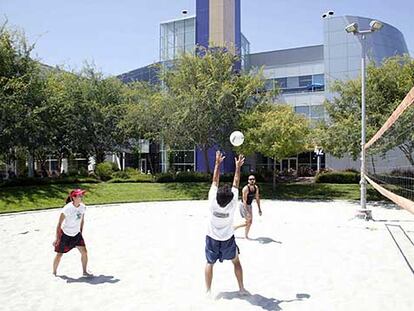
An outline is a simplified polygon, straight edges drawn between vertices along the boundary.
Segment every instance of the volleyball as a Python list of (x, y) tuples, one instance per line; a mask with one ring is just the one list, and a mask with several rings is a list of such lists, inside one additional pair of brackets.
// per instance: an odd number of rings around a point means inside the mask
[(244, 136), (242, 132), (238, 131), (235, 131), (231, 133), (230, 137), (230, 141), (233, 146), (240, 146), (244, 141)]

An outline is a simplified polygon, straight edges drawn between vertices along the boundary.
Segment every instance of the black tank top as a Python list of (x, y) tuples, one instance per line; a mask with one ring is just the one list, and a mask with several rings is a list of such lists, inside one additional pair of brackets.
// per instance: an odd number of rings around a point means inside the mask
[(249, 186), (246, 187), (248, 187), (247, 202), (246, 200), (247, 205), (251, 205), (254, 198), (255, 198), (256, 192), (256, 186), (254, 186), (254, 190), (252, 191), (251, 191)]

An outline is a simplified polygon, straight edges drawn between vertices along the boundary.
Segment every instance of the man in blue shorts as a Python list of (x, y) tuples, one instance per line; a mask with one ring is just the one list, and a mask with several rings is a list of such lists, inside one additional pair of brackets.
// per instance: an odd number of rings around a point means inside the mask
[(219, 169), (221, 164), (225, 158), (220, 151), (216, 151), (216, 156), (212, 184), (208, 195), (210, 214), (209, 212), (208, 230), (207, 230), (205, 251), (207, 262), (205, 269), (205, 278), (207, 293), (210, 294), (213, 275), (213, 267), (216, 261), (231, 260), (234, 265), (234, 269), (240, 292), (243, 296), (248, 294), (243, 285), (243, 270), (238, 256), (239, 250), (235, 241), (233, 225), (233, 219), (238, 200), (240, 176), (240, 171), (241, 167), (244, 163), (245, 158), (241, 155), (235, 159), (235, 173), (232, 187), (226, 185), (219, 187), (219, 180), (220, 174)]

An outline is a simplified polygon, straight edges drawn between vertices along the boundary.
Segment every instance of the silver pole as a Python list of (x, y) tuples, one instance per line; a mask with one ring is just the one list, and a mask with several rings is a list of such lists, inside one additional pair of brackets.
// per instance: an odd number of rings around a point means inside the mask
[(362, 82), (361, 89), (361, 166), (360, 173), (361, 177), (360, 182), (360, 202), (362, 210), (366, 210), (366, 181), (365, 176), (366, 170), (365, 166), (366, 156), (365, 152), (366, 132), (366, 114), (365, 91), (365, 79), (366, 75), (365, 56), (365, 35), (362, 35), (361, 38), (362, 53), (361, 60), (361, 84)]
[(318, 153), (317, 158), (317, 173), (319, 173), (320, 169), (320, 156)]

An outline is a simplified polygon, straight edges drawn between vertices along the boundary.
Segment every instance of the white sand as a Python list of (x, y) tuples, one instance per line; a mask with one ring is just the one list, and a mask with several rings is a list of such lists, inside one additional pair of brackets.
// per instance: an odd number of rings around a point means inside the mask
[[(387, 230), (384, 221), (370, 222), (352, 218), (358, 205), (345, 202), (295, 202), (262, 200), (263, 216), (259, 217), (256, 212), (251, 232), (252, 242), (238, 237), (246, 287), (253, 295), (243, 298), (236, 296), (237, 285), (231, 262), (215, 265), (212, 295), (221, 299), (207, 299), (204, 295), (204, 245), (207, 209), (207, 201), (163, 202), (98, 206), (87, 208), (84, 236), (89, 252), (89, 268), (97, 277), (89, 279), (81, 278), (80, 254), (76, 249), (63, 256), (57, 278), (52, 276), (54, 230), (59, 216), (59, 210), (53, 210), (0, 216), (0, 310), (178, 310), (394, 310), (414, 310), (414, 276)], [(414, 242), (414, 216), (405, 211), (371, 205), (374, 219), (387, 220), (389, 224), (401, 225)], [(391, 228), (412, 266), (414, 267), (414, 247), (396, 226)], [(235, 236), (242, 237), (244, 231), (238, 230)]]

